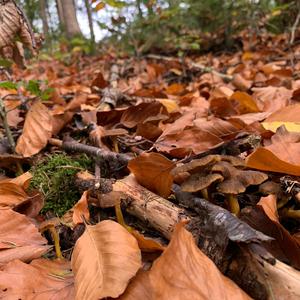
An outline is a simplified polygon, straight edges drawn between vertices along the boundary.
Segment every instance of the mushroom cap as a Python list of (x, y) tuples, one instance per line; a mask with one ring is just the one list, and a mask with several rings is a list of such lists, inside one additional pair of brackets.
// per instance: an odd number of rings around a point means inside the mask
[(182, 191), (187, 192), (197, 192), (202, 190), (208, 187), (213, 183), (217, 181), (221, 181), (224, 179), (222, 175), (216, 173), (207, 175), (205, 174), (198, 173), (191, 175), (182, 185)]
[(267, 174), (257, 171), (246, 170), (242, 170), (238, 169), (230, 164), (230, 163), (225, 161), (221, 161), (212, 167), (212, 172), (221, 174), (225, 178), (222, 182), (218, 184), (217, 189), (220, 192), (226, 194), (237, 194), (245, 192), (246, 188), (251, 185), (257, 185), (263, 182), (268, 179)]

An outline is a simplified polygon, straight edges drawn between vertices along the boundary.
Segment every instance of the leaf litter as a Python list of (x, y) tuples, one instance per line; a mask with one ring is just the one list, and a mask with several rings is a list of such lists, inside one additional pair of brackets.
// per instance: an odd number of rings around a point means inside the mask
[[(212, 59), (210, 55), (200, 57), (192, 56), (181, 61), (162, 55), (137, 59), (117, 58), (115, 53), (94, 57), (77, 56), (69, 65), (53, 58), (51, 62), (40, 60), (34, 62), (30, 71), (13, 66), (13, 81), (47, 78), (51, 92), (45, 103), (41, 94), (33, 98), (33, 91), (19, 90), (13, 97), (22, 96), (18, 105), (13, 105), (5, 98), (5, 106), (9, 109), (8, 122), (12, 136), (8, 136), (9, 146), (2, 138), (0, 163), (3, 170), (0, 185), (0, 297), (7, 299), (98, 299), (109, 297), (125, 299), (300, 299), (299, 252), (300, 206), (299, 119), (299, 81), (296, 76), (300, 64), (291, 65), (288, 52), (284, 52), (282, 44), (274, 38), (273, 43), (265, 44), (257, 40), (257, 50), (251, 52), (245, 43), (242, 50), (232, 53), (222, 53)], [(41, 184), (33, 191), (29, 181), (35, 180), (34, 174), (12, 175), (25, 170), (45, 157), (62, 152), (83, 153), (94, 159), (93, 167), (83, 172), (82, 167), (72, 164), (64, 164), (61, 168), (79, 169), (74, 182), (82, 197), (72, 199), (75, 206), (67, 208), (61, 218), (55, 209), (40, 213), (46, 198)], [(21, 42), (35, 52), (36, 45), (30, 31), (20, 15), (15, 14), (15, 6), (6, 6), (19, 26), (9, 28), (11, 38), (21, 33)], [(24, 59), (14, 39), (0, 39), (0, 48), (19, 54), (13, 58), (19, 66), (24, 66)], [(199, 74), (198, 60), (208, 65), (223, 65), (222, 70), (203, 69)], [(294, 55), (300, 55), (300, 46), (295, 44), (293, 48)], [(8, 97), (5, 88), (0, 87), (2, 97)], [(265, 56), (262, 48), (267, 49), (273, 55)], [(276, 189), (266, 188), (270, 182), (276, 185)], [(176, 68), (170, 80), (168, 71), (174, 69), (175, 64)], [(12, 141), (17, 140), (14, 154)], [(183, 72), (190, 80), (182, 80)], [(111, 81), (111, 72), (118, 76)], [(230, 65), (234, 58), (236, 65)]]

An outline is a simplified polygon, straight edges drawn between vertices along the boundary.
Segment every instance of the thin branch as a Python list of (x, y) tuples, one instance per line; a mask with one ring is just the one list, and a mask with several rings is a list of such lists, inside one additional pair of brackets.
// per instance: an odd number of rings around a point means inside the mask
[(295, 33), (300, 21), (300, 9), (297, 15), (296, 19), (292, 27), (291, 32), (290, 44), (291, 46), (294, 42), (295, 38)]
[(59, 147), (66, 151), (82, 153), (92, 156), (99, 159), (105, 159), (109, 161), (117, 161), (121, 164), (125, 166), (126, 166), (128, 162), (131, 158), (129, 155), (120, 153), (116, 153), (111, 151), (106, 150), (96, 147), (83, 144), (76, 142), (64, 142), (58, 139), (54, 139), (52, 138), (48, 141), (51, 145)]
[(12, 152), (14, 153), (15, 151), (15, 142), (10, 128), (8, 124), (7, 116), (7, 112), (2, 98), (0, 98), (0, 118), (3, 124), (8, 141), (10, 147)]

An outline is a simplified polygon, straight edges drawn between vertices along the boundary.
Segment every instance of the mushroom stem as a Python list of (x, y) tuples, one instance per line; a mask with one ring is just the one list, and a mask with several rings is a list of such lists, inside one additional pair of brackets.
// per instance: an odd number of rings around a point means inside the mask
[(51, 226), (49, 229), (50, 232), (54, 242), (54, 244), (56, 255), (58, 259), (62, 259), (63, 257), (61, 250), (60, 245), (59, 235), (55, 227), (56, 226)]
[(208, 190), (209, 189), (205, 188), (201, 190), (202, 197), (206, 200), (209, 201), (209, 197)]
[(121, 225), (127, 230), (130, 232), (132, 232), (132, 228), (126, 224), (125, 220), (124, 219), (123, 214), (122, 212), (120, 203), (113, 206), (115, 207), (116, 219), (117, 217), (117, 222)]
[(282, 216), (286, 218), (300, 219), (300, 210), (288, 209), (289, 210), (285, 210), (282, 212)]
[(237, 216), (240, 214), (240, 206), (236, 195), (232, 194), (228, 194), (230, 195), (227, 195), (228, 205), (231, 213)]

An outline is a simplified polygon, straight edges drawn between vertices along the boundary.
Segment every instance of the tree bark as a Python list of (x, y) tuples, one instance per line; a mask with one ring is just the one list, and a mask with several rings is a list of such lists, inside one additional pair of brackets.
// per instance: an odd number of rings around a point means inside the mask
[(95, 42), (95, 36), (93, 22), (92, 16), (91, 5), (89, 0), (85, 0), (85, 3), (88, 19), (90, 32), (91, 40), (93, 48), (94, 48)]
[(62, 29), (66, 34), (67, 38), (72, 38), (75, 36), (82, 36), (82, 33), (80, 28), (79, 25), (76, 14), (76, 8), (74, 0), (56, 0), (59, 18)]
[(47, 11), (47, 0), (41, 0), (39, 1), (40, 9), (40, 15), (42, 20), (43, 26), (43, 32), (46, 39), (48, 38), (49, 34), (49, 27)]

